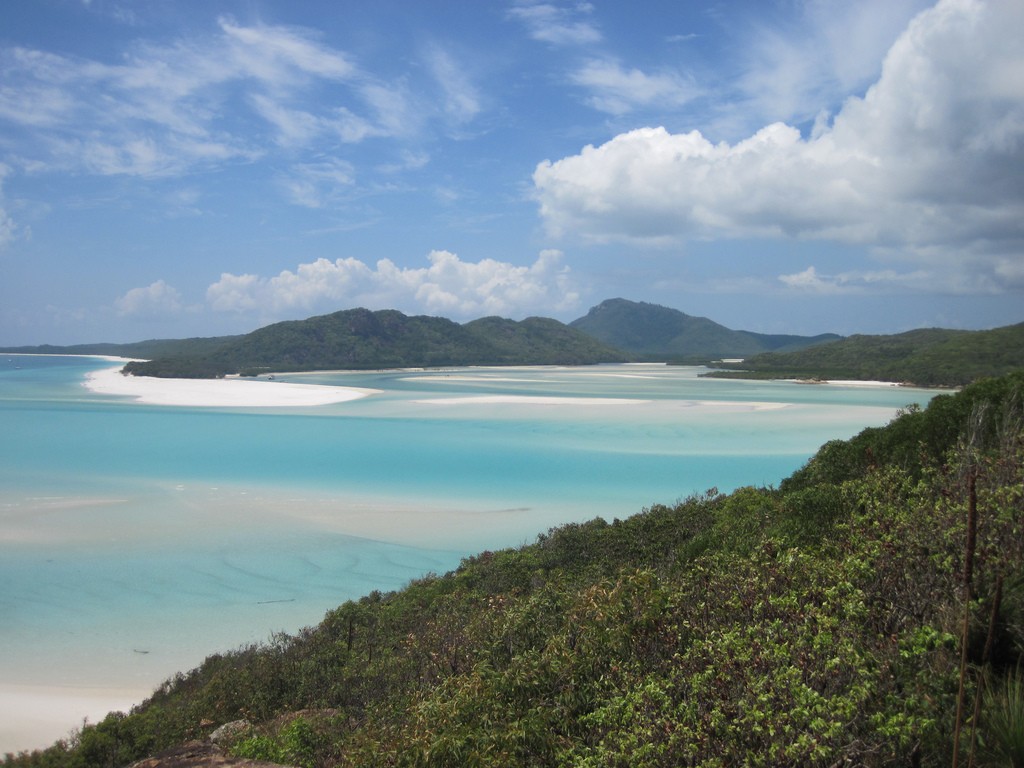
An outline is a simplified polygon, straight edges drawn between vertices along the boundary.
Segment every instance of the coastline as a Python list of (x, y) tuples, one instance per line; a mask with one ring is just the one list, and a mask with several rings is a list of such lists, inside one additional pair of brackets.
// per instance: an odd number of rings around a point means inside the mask
[[(275, 439), (267, 451), (255, 452), (232, 431), (223, 444), (224, 462), (243, 456), (255, 468), (270, 457), (294, 456), (332, 467), (330, 485), (321, 486), (314, 472), (300, 486), (275, 482), (280, 475), (191, 474), (183, 463), (92, 483), (92, 463), (83, 463), (90, 484), (54, 487), (47, 468), (44, 484), (9, 481), (0, 509), (9, 513), (0, 540), (12, 552), (39, 551), (33, 571), (51, 578), (71, 572), (70, 609), (87, 612), (107, 634), (56, 631), (35, 632), (34, 617), (12, 648), (32, 650), (27, 664), (10, 654), (0, 690), (0, 714), (8, 715), (0, 739), (15, 747), (46, 746), (89, 718), (89, 723), (146, 699), (169, 674), (193, 667), (206, 656), (319, 621), (324, 612), (350, 597), (399, 586), (381, 580), (449, 570), (464, 554), (520, 544), (562, 522), (638, 511), (653, 499), (672, 499), (678, 488), (699, 490), (710, 474), (702, 468), (689, 477), (688, 462), (724, 452), (730, 467), (736, 463), (726, 416), (748, 410), (792, 410), (765, 422), (819, 428), (824, 414), (817, 405), (804, 411), (782, 402), (710, 399), (714, 391), (677, 389), (678, 371), (665, 369), (673, 388), (669, 399), (644, 399), (641, 387), (620, 385), (621, 369), (573, 369), (573, 379), (554, 377), (552, 387), (533, 388), (548, 379), (499, 367), (474, 378), (468, 371), (405, 388), (400, 399), (373, 377), (338, 378), (327, 384), (261, 379), (167, 379), (121, 376), (118, 367), (93, 373), (123, 388), (109, 401), (80, 395), (86, 370), (106, 363), (74, 366), (52, 420), (58, 437), (67, 413), (108, 413), (139, 424), (202, 421), (207, 417), (156, 407), (130, 408), (135, 402), (195, 406), (250, 407), (237, 385), (261, 396), (257, 407), (316, 405), (308, 401), (284, 402), (279, 395), (291, 388), (325, 394), (387, 392), (357, 408), (368, 429), (335, 429), (343, 407), (275, 414)], [(543, 448), (590, 457), (577, 476), (559, 462), (515, 463), (516, 472), (501, 470), (487, 489), (447, 494), (455, 479), (435, 485), (430, 478), (462, 463), (446, 460), (447, 425), (467, 422), (472, 431), (458, 443), (475, 447), (453, 453), (461, 461), (504, 451), (504, 444), (533, 438), (533, 422), (558, 423), (544, 435)], [(506, 480), (525, 467), (557, 466), (557, 477), (582, 477), (587, 484), (605, 482), (594, 467), (613, 469), (639, 455), (672, 467), (668, 490), (654, 493), (660, 473), (645, 479), (642, 497), (624, 504), (609, 489), (581, 498), (572, 482), (564, 494), (557, 485), (539, 495)], [(87, 427), (73, 433), (82, 450), (119, 458), (119, 449), (142, 441), (98, 440)], [(426, 452), (396, 452), (410, 433), (390, 429), (409, 416), (429, 440)], [(420, 484), (410, 493), (372, 468), (398, 455), (403, 477), (411, 474)], [(486, 394), (478, 387), (432, 387), (450, 381), (525, 384), (504, 394)], [(11, 457), (44, 444), (30, 437), (41, 432), (27, 419), (21, 439), (8, 440)], [(159, 446), (190, 445), (191, 436), (142, 428), (133, 435), (159, 434)], [(127, 592), (122, 575), (95, 566), (123, 552), (131, 578)], [(209, 602), (203, 622), (177, 609), (199, 595)], [(300, 443), (285, 439), (289, 413), (305, 424)], [(218, 421), (242, 424), (265, 419), (240, 411)], [(148, 400), (145, 389), (174, 391), (170, 403)], [(777, 434), (771, 450), (792, 454), (795, 449)], [(306, 451), (318, 426), (332, 438)], [(737, 455), (747, 461), (747, 427), (742, 428)], [(48, 468), (57, 462), (59, 451), (39, 451)], [(711, 424), (724, 435), (720, 441), (698, 431)], [(601, 463), (604, 443), (622, 458)], [(41, 741), (34, 730), (42, 717), (51, 722)], [(176, 643), (183, 637), (197, 646), (186, 655)], [(143, 613), (158, 605), (163, 625)], [(218, 634), (208, 642), (201, 628), (213, 626)], [(395, 545), (421, 551), (416, 560)], [(633, 423), (647, 433), (633, 441)], [(197, 447), (211, 438), (194, 432)], [(454, 552), (449, 563), (434, 551)], [(876, 397), (850, 393), (867, 404)], [(715, 479), (717, 487), (731, 487), (730, 480)], [(221, 591), (206, 591), (211, 578)], [(115, 366), (125, 359), (103, 357)], [(741, 480), (760, 476), (743, 471)]]
[(360, 388), (291, 383), (252, 379), (168, 379), (124, 375), (117, 366), (88, 373), (83, 385), (91, 391), (100, 394), (132, 397), (136, 402), (151, 405), (205, 407), (310, 407), (352, 401), (376, 394), (379, 390)]
[(147, 688), (136, 688), (84, 686), (33, 685), (0, 683), (0, 745), (27, 745), (11, 748), (17, 750), (43, 749), (62, 739), (68, 738), (74, 729), (81, 727), (83, 722), (97, 723), (111, 712), (127, 712), (135, 705), (150, 697), (154, 692)]

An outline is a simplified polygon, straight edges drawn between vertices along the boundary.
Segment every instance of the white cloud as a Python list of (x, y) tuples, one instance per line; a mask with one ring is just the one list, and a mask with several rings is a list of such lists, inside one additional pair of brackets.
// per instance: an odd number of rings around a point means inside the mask
[(674, 72), (662, 72), (655, 74), (647, 74), (637, 69), (625, 70), (619, 62), (608, 60), (591, 60), (571, 75), (571, 82), (588, 89), (593, 93), (587, 101), (596, 109), (616, 115), (624, 114), (637, 108), (656, 106), (660, 109), (681, 107), (698, 95), (698, 89), (691, 79)]
[(485, 315), (522, 316), (537, 313), (545, 314), (577, 308), (580, 295), (574, 290), (568, 268), (561, 265), (561, 253), (553, 250), (541, 252), (533, 265), (519, 266), (490, 259), (473, 262), (462, 261), (456, 254), (441, 250), (428, 254), (429, 267), (403, 268), (384, 258), (372, 267), (357, 259), (318, 260), (298, 265), (295, 271), (286, 270), (273, 277), (225, 274), (207, 289), (207, 301), (214, 310), (281, 316), (297, 310), (336, 309), (363, 306), (371, 308), (398, 308), (408, 312), (422, 312), (462, 318), (473, 318)]
[[(288, 148), (322, 147), (325, 141), (355, 143), (373, 136), (406, 136), (421, 124), (404, 86), (379, 82), (357, 68), (343, 53), (322, 43), (316, 34), (306, 29), (258, 24), (247, 27), (222, 17), (217, 30), (204, 38), (182, 39), (166, 44), (139, 42), (115, 64), (21, 48), (0, 49), (0, 118), (21, 132), (18, 152), (26, 168), (71, 170), (110, 175), (164, 176), (230, 161), (249, 161), (266, 152), (250, 118), (265, 121), (277, 143)], [(246, 114), (224, 108), (235, 100), (252, 108)]]
[(231, 46), (232, 55), (237, 69), (249, 76), (254, 76), (276, 87), (294, 84), (294, 75), (298, 73), (336, 80), (343, 80), (355, 75), (355, 67), (340, 53), (320, 44), (307, 31), (278, 26), (258, 25), (244, 28), (229, 18), (220, 18), (219, 24)]
[(155, 317), (177, 314), (183, 309), (181, 296), (178, 291), (163, 280), (158, 280), (145, 287), (133, 288), (115, 301), (115, 308), (120, 316)]
[[(921, 270), (901, 273), (894, 270), (860, 271), (849, 271), (830, 275), (820, 274), (813, 265), (801, 272), (777, 277), (780, 283), (795, 292), (824, 295), (875, 293), (879, 290), (902, 291), (908, 289), (920, 289), (933, 290), (937, 288), (931, 275)], [(946, 286), (947, 292), (952, 293), (970, 292), (970, 290), (957, 290), (956, 286)]]
[(14, 221), (7, 212), (5, 208), (5, 200), (3, 190), (3, 185), (5, 178), (10, 172), (10, 168), (0, 162), (0, 249), (2, 249), (16, 238), (18, 228)]
[(887, 54), (880, 78), (862, 98), (850, 97), (830, 125), (820, 122), (813, 136), (805, 138), (794, 128), (777, 122), (736, 143), (712, 143), (697, 131), (674, 135), (662, 128), (637, 129), (558, 161), (540, 163), (533, 176), (541, 213), (550, 232), (599, 242), (674, 243), (705, 237), (783, 237), (824, 239), (872, 246), (885, 258), (918, 261), (946, 274), (968, 275), (976, 290), (990, 290), (998, 278), (1016, 280), (1014, 288), (1024, 288), (1019, 265), (1024, 253), (1024, 52), (1017, 32), (1024, 27), (1024, 6), (1017, 3), (944, 0), (916, 18)]
[(853, 3), (843, 0), (801, 0), (793, 5), (794, 14), (784, 23), (759, 21), (744, 27), (745, 19), (738, 25), (742, 30), (736, 49), (742, 70), (735, 84), (735, 99), (724, 109), (720, 121), (746, 124), (752, 118), (765, 122), (780, 120), (800, 122), (810, 119), (822, 109), (851, 94), (860, 94), (877, 77), (885, 54), (913, 16), (927, 7), (927, 0), (863, 0)]
[(464, 123), (473, 119), (481, 111), (480, 96), (463, 66), (459, 65), (451, 54), (435, 45), (427, 51), (426, 61), (429, 68), (441, 89), (443, 109), (448, 118), (458, 123)]
[(299, 164), (291, 169), (291, 175), (282, 179), (281, 183), (290, 201), (298, 205), (310, 208), (320, 208), (337, 199), (342, 189), (350, 188), (355, 182), (355, 171), (350, 163), (336, 159), (328, 159), (319, 162)]
[(602, 36), (598, 28), (589, 21), (579, 17), (590, 13), (592, 6), (588, 4), (578, 3), (571, 6), (560, 6), (550, 3), (523, 2), (510, 9), (509, 16), (524, 23), (531, 37), (536, 40), (556, 45), (584, 45), (601, 41)]

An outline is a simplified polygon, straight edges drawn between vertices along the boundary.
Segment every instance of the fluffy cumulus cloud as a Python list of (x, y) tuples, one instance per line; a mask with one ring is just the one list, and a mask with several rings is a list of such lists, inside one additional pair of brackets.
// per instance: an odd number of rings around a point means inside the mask
[(128, 291), (115, 302), (115, 307), (119, 315), (144, 318), (161, 317), (179, 313), (183, 308), (181, 295), (176, 289), (162, 280), (158, 280), (145, 287), (134, 288)]
[[(870, 246), (882, 257), (920, 262), (961, 291), (1024, 289), (1024, 49), (1018, 39), (1024, 24), (1024, 5), (1004, 0), (943, 0), (915, 18), (888, 52), (878, 81), (861, 97), (850, 97), (832, 120), (820, 120), (810, 137), (783, 123), (770, 124), (742, 141), (713, 143), (697, 131), (675, 135), (662, 128), (643, 128), (620, 135), (600, 146), (587, 146), (577, 155), (539, 165), (533, 176), (541, 212), (551, 234), (602, 242), (680, 243), (688, 239), (726, 236), (816, 238)], [(821, 277), (811, 273), (788, 281), (795, 286), (822, 285)]]
[(282, 316), (298, 311), (308, 312), (360, 306), (371, 308), (393, 308), (466, 319), (489, 315), (520, 317), (531, 314), (549, 314), (578, 308), (579, 296), (573, 287), (568, 268), (561, 264), (561, 252), (553, 250), (542, 251), (531, 266), (519, 266), (490, 259), (467, 263), (449, 251), (437, 250), (427, 255), (428, 267), (403, 268), (384, 258), (372, 266), (353, 258), (332, 260), (322, 258), (271, 277), (225, 274), (207, 289), (207, 301), (214, 310)]

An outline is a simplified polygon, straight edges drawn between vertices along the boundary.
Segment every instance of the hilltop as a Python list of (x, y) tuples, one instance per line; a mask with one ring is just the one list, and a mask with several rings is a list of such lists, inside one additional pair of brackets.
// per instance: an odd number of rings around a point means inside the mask
[(667, 360), (687, 360), (702, 362), (724, 357), (744, 357), (772, 350), (793, 350), (834, 341), (842, 338), (835, 334), (821, 334), (816, 336), (772, 335), (730, 329), (707, 318), (688, 315), (680, 311), (659, 305), (616, 298), (604, 301), (591, 309), (585, 316), (573, 321), (569, 325), (609, 345), (646, 359)]

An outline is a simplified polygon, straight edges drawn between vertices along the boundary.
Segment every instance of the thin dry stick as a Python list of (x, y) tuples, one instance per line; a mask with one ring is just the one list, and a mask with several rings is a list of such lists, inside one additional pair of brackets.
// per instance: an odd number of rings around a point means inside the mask
[[(982, 666), (986, 666), (991, 657), (993, 648), (997, 621), (1002, 597), (1003, 578), (1001, 574), (997, 579), (996, 583), (987, 636), (982, 658)], [(980, 714), (981, 700), (986, 678), (982, 676), (979, 681), (975, 697), (972, 724), (971, 738), (968, 764), (968, 768), (973, 768), (977, 742), (977, 733)]]

